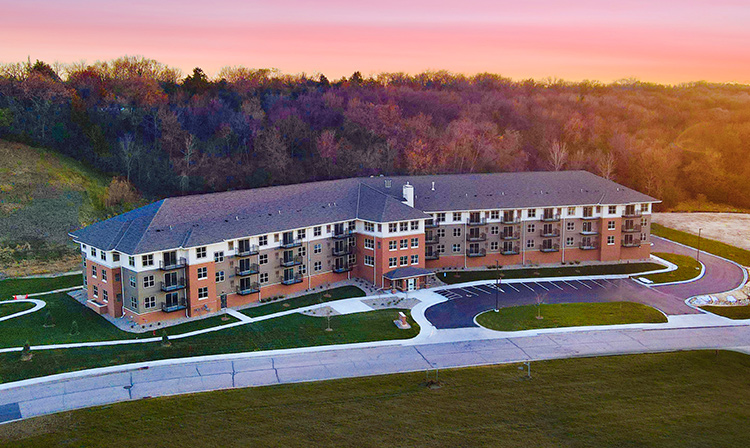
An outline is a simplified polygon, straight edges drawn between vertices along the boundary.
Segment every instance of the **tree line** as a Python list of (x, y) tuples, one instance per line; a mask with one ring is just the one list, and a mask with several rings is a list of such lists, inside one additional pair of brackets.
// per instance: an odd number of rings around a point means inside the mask
[(665, 86), (630, 79), (613, 83), (513, 80), (489, 73), (467, 76), (438, 71), (412, 75), (390, 72), (364, 78), (359, 72), (332, 82), (323, 75), (287, 75), (274, 70), (225, 67), (212, 80), (199, 67), (186, 76), (160, 62), (140, 57), (124, 57), (111, 61), (55, 67), (41, 61), (0, 65), (0, 138), (54, 149), (104, 171), (122, 176), (149, 197), (216, 191), (356, 176), (542, 170), (585, 169), (662, 199), (666, 208), (693, 198), (750, 209), (750, 195), (745, 194), (750, 170), (747, 143), (750, 130), (750, 87), (745, 85), (697, 83)]

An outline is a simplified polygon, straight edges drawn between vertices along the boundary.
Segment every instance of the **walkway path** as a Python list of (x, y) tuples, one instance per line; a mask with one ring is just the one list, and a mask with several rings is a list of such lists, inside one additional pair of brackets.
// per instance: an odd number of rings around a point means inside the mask
[(32, 308), (9, 315), (8, 316), (0, 317), (0, 322), (18, 317), (35, 312), (41, 309), (46, 306), (46, 302), (42, 300), (34, 299), (16, 299), (14, 300), (0, 301), (0, 305), (4, 304), (23, 303), (33, 303), (34, 305)]

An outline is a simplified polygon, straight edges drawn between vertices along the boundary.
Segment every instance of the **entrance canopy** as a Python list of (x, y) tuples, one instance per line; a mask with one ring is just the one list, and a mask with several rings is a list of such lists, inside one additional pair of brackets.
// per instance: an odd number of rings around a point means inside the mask
[(383, 277), (389, 280), (396, 280), (426, 276), (434, 274), (432, 272), (426, 269), (414, 267), (406, 267), (402, 268), (398, 268), (388, 272)]

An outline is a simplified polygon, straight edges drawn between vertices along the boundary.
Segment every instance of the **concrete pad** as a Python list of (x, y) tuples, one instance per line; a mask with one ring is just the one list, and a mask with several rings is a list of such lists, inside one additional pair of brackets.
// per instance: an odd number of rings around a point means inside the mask
[(474, 365), (485, 364), (486, 360), (478, 352), (468, 352), (464, 353), (453, 353), (441, 355), (432, 355), (427, 358), (433, 367), (441, 368), (456, 367)]
[(273, 366), (278, 369), (281, 368), (300, 367), (302, 368), (310, 366), (320, 366), (321, 362), (318, 358), (325, 355), (318, 353), (300, 353), (302, 354), (273, 356)]
[(198, 376), (198, 373), (194, 364), (172, 364), (174, 365), (157, 366), (146, 369), (142, 369), (131, 371), (133, 384), (151, 381), (157, 381), (178, 378), (182, 378), (194, 376)]
[(63, 395), (65, 391), (63, 382), (51, 382), (38, 385), (30, 385), (3, 391), (0, 394), (0, 404), (5, 404), (13, 402), (23, 402), (48, 397)]
[(65, 394), (70, 394), (93, 390), (105, 389), (111, 387), (119, 387), (128, 386), (131, 384), (130, 379), (130, 373), (126, 372), (119, 372), (110, 374), (69, 380), (62, 382)]
[(530, 337), (508, 338), (508, 340), (519, 347), (523, 349), (534, 347), (554, 347), (560, 345), (553, 340), (547, 335), (538, 335), (540, 336)]
[(527, 353), (517, 348), (512, 349), (494, 350), (486, 350), (478, 351), (477, 354), (483, 358), (488, 363), (503, 363), (523, 361), (528, 359)]
[(372, 311), (372, 308), (365, 304), (360, 300), (345, 300), (343, 301), (339, 301), (331, 302), (327, 304), (334, 309), (337, 313), (342, 314), (351, 314), (355, 313)]
[(0, 423), (20, 419), (22, 418), (22, 416), (19, 405), (18, 403), (11, 403), (4, 405), (0, 405)]
[(19, 403), (20, 411), (24, 418), (53, 413), (66, 410), (63, 400), (63, 395), (58, 395), (56, 396), (46, 397)]
[(235, 387), (252, 387), (270, 385), (278, 384), (278, 382), (275, 370), (269, 369), (264, 370), (256, 370), (239, 372), (235, 374), (234, 379)]
[(331, 375), (325, 365), (315, 365), (313, 366), (297, 366), (293, 368), (277, 368), (278, 376), (281, 383), (287, 383), (307, 381), (327, 379)]
[(96, 406), (121, 401), (125, 401), (130, 399), (130, 394), (125, 388), (121, 386), (107, 388), (91, 390), (89, 390), (64, 395), (63, 400), (66, 409), (72, 409)]
[(203, 376), (221, 374), (233, 374), (232, 361), (216, 361), (214, 362), (209, 362), (205, 363), (195, 364), (199, 374)]

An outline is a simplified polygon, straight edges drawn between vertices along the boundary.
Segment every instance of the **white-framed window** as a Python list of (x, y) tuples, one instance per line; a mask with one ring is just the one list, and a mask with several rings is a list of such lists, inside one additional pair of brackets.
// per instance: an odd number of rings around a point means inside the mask
[(119, 262), (120, 260), (120, 254), (117, 252), (113, 252), (113, 261), (115, 262)]
[(197, 276), (198, 280), (206, 279), (207, 277), (207, 267), (199, 267), (197, 270)]
[(645, 227), (646, 226), (648, 225), (648, 219), (644, 217), (642, 217), (641, 220), (641, 225)]
[(138, 307), (138, 299), (135, 297), (131, 297), (130, 301), (130, 305), (132, 309), (137, 309)]
[(498, 235), (499, 233), (499, 226), (491, 226), (490, 229), (490, 234), (493, 235)]
[(216, 271), (215, 274), (215, 282), (223, 282), (225, 279), (225, 272), (223, 271)]
[(155, 284), (155, 280), (153, 275), (148, 275), (143, 277), (143, 286), (144, 288), (153, 287)]
[(412, 255), (411, 256), (411, 260), (410, 260), (412, 265), (417, 264), (419, 264), (419, 256), (418, 254), (414, 254)]
[(120, 282), (121, 280), (121, 274), (117, 273), (116, 275), (115, 273), (115, 282)]
[(198, 299), (200, 300), (209, 298), (208, 297), (208, 287), (200, 287), (202, 288), (198, 288)]
[(401, 232), (405, 232), (409, 230), (409, 223), (407, 222), (400, 222), (399, 225), (399, 229)]
[(527, 212), (527, 217), (530, 218), (535, 218), (536, 216), (536, 209), (529, 209)]
[(419, 230), (419, 221), (411, 221), (410, 225), (410, 229), (413, 230)]
[(401, 256), (399, 257), (400, 261), (400, 265), (403, 266), (407, 265), (408, 263), (408, 256)]
[(436, 220), (438, 223), (447, 221), (446, 220), (446, 213), (437, 213), (436, 218)]
[(453, 229), (453, 236), (456, 237), (460, 237), (462, 233), (462, 229), (459, 227)]
[(135, 257), (133, 256), (129, 256), (128, 259), (128, 264), (132, 267), (136, 266), (135, 265)]
[(574, 231), (575, 229), (575, 223), (573, 222), (566, 222), (566, 230), (569, 231)]
[(224, 261), (224, 251), (214, 252), (214, 259), (216, 263), (219, 263)]
[(106, 269), (102, 269), (101, 273), (101, 277), (102, 281), (106, 283), (107, 281), (107, 273)]
[(373, 250), (374, 248), (374, 239), (365, 238), (364, 241), (364, 248), (367, 249)]
[(528, 224), (527, 227), (527, 233), (534, 233), (535, 231), (535, 224)]
[(455, 222), (460, 222), (462, 219), (462, 213), (460, 212), (453, 212), (452, 215), (452, 220)]
[(616, 214), (617, 212), (617, 206), (615, 205), (612, 205), (608, 206), (608, 213), (611, 214)]
[(152, 297), (148, 297), (144, 298), (144, 308), (147, 309), (155, 308), (156, 306), (156, 300), (155, 296), (150, 296)]
[(267, 264), (268, 262), (268, 254), (260, 254), (259, 257), (259, 263), (260, 265)]
[(100, 253), (101, 255), (101, 259), (104, 261), (108, 260), (107, 259), (106, 252), (102, 251)]
[(647, 240), (647, 234), (645, 233), (641, 233), (641, 241), (644, 242)]
[(461, 244), (453, 244), (452, 247), (452, 252), (455, 253), (460, 253), (461, 251)]
[(102, 292), (102, 297), (104, 302), (108, 302), (108, 291), (105, 289), (103, 289)]
[(411, 246), (412, 248), (416, 248), (419, 247), (419, 238), (411, 238)]
[(369, 222), (365, 222), (364, 224), (364, 228), (366, 232), (374, 232), (374, 224)]
[(650, 206), (650, 204), (646, 203), (642, 204), (641, 205), (641, 211), (644, 212), (649, 212)]
[(374, 257), (370, 255), (364, 255), (364, 265), (369, 266), (374, 266)]
[(400, 249), (407, 249), (409, 244), (408, 241), (408, 239), (401, 239), (400, 242)]
[(92, 276), (93, 278), (97, 278), (97, 270), (96, 266), (92, 266)]
[(93, 297), (96, 298), (100, 297), (99, 296), (98, 288), (95, 284), (92, 288)]
[(574, 245), (574, 238), (572, 237), (567, 237), (566, 240), (566, 246), (571, 247)]
[(154, 264), (154, 259), (153, 254), (148, 254), (150, 255), (142, 255), (142, 266), (146, 267), (149, 266), (153, 266)]
[(298, 255), (302, 257), (306, 256), (306, 246), (300, 246), (298, 250)]
[(306, 229), (301, 229), (297, 231), (297, 235), (298, 239), (305, 239), (306, 237)]
[(397, 244), (398, 244), (396, 240), (391, 240), (393, 241), (389, 241), (389, 251), (392, 251), (397, 250)]
[(498, 210), (494, 210), (490, 211), (490, 219), (494, 220), (498, 220), (500, 215), (500, 211)]
[(300, 274), (305, 275), (307, 273), (307, 269), (305, 264), (301, 264), (299, 268), (299, 272)]
[(576, 211), (576, 207), (568, 207), (567, 210), (567, 214), (568, 216), (572, 216), (575, 215)]
[(607, 237), (607, 244), (610, 245), (614, 245), (615, 243), (615, 237), (612, 235), (611, 235)]
[(396, 267), (397, 265), (397, 259), (396, 257), (392, 257), (390, 258), (389, 259), (389, 268)]
[(320, 261), (315, 261), (313, 267), (315, 272), (322, 270), (322, 262)]
[(389, 223), (388, 226), (388, 231), (389, 233), (393, 233), (397, 232), (398, 225), (396, 224), (398, 223)]
[(534, 248), (535, 246), (535, 241), (533, 239), (529, 239), (528, 241), (527, 239), (526, 246), (528, 248)]
[(258, 238), (259, 244), (259, 246), (264, 246), (268, 245), (268, 235), (263, 235)]
[(436, 248), (438, 253), (443, 254), (445, 253), (445, 245), (441, 244), (438, 244)]
[(322, 244), (320, 243), (316, 243), (318, 244), (314, 244), (313, 251), (314, 254), (317, 254), (322, 252)]
[(499, 242), (497, 241), (494, 241), (490, 242), (490, 249), (491, 251), (495, 251), (499, 250)]
[(259, 276), (259, 282), (260, 284), (264, 284), (269, 282), (269, 273), (265, 272), (266, 273), (261, 273)]
[(129, 282), (131, 287), (135, 288), (136, 286), (136, 277), (132, 275), (129, 278)]
[(313, 236), (318, 237), (316, 236), (321, 236), (322, 232), (322, 226), (317, 226), (313, 228)]
[(198, 247), (200, 248), (196, 248), (196, 258), (201, 259), (201, 258), (205, 258), (207, 255), (207, 251), (206, 247)]
[(90, 249), (90, 253), (92, 257), (96, 257), (97, 252), (96, 248), (92, 247)]
[(436, 231), (438, 237), (443, 238), (445, 237), (446, 233), (446, 229), (444, 228), (438, 228)]
[(609, 220), (607, 224), (607, 229), (610, 230), (615, 230), (616, 228), (616, 222), (612, 220)]

